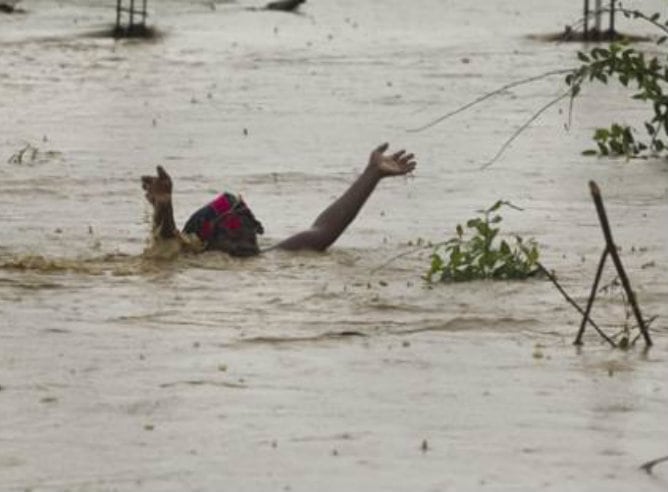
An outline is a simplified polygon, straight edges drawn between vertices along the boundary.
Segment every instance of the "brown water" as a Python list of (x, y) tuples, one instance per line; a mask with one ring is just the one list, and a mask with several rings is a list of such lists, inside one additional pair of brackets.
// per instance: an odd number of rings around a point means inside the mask
[[(517, 126), (562, 89), (558, 78), (515, 90), (421, 133), (408, 132), (469, 100), (510, 81), (572, 64), (577, 45), (538, 43), (527, 36), (556, 31), (579, 16), (580, 3), (512, 1), (482, 2), (424, 0), (308, 1), (301, 16), (245, 11), (260, 2), (152, 2), (151, 20), (164, 36), (150, 43), (118, 42), (86, 34), (103, 29), (114, 17), (112, 2), (25, 0), (25, 14), (0, 17), (0, 460), (0, 490), (400, 490), (666, 490), (668, 466), (658, 465), (652, 477), (637, 469), (641, 463), (668, 453), (666, 342), (668, 167), (664, 161), (623, 162), (582, 158), (593, 128), (620, 118), (637, 125), (646, 114), (618, 89), (586, 94), (576, 105), (572, 129), (565, 131), (567, 105), (547, 113), (490, 168), (479, 170)], [(622, 256), (646, 317), (655, 316), (652, 350), (611, 351), (591, 332), (580, 351), (571, 346), (580, 319), (547, 281), (426, 286), (421, 278), (428, 263), (428, 249), (385, 262), (410, 249), (409, 242), (443, 239), (477, 210), (505, 197), (526, 210), (505, 213), (505, 229), (539, 240), (546, 263), (575, 298), (584, 304), (603, 244), (586, 183), (593, 178), (600, 184)], [(213, 253), (167, 261), (142, 258), (151, 217), (137, 178), (162, 163), (174, 176), (177, 222), (223, 189), (240, 191), (267, 228), (266, 245), (302, 228), (355, 178), (373, 145), (386, 140), (417, 153), (420, 163), (414, 178), (384, 181), (346, 235), (326, 255), (273, 253), (248, 261)], [(593, 316), (613, 334), (626, 315), (617, 295), (599, 298)], [(642, 2), (647, 11), (660, 10), (662, 2)]]

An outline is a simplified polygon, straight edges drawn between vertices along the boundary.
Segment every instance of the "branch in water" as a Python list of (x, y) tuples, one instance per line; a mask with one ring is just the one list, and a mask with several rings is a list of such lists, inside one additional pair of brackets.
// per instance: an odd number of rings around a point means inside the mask
[[(576, 301), (572, 299), (559, 283), (556, 278), (542, 263), (538, 262), (537, 265), (541, 272), (547, 276), (548, 278), (567, 301), (579, 312), (585, 316), (585, 311), (578, 305)], [(614, 348), (617, 346), (615, 342), (603, 332), (597, 324), (587, 315), (586, 315), (589, 322), (601, 336), (603, 338)]]
[(645, 463), (639, 467), (641, 469), (650, 474), (652, 473), (652, 470), (655, 465), (665, 462), (668, 462), (668, 456), (665, 456), (658, 458)]
[(501, 87), (491, 92), (485, 94), (462, 106), (426, 124), (420, 127), (406, 130), (409, 132), (419, 132), (434, 126), (449, 118), (458, 114), (468, 109), (489, 98), (515, 87), (553, 76), (573, 72), (575, 69), (561, 69), (551, 71), (538, 75), (512, 82)]
[(511, 135), (501, 147), (495, 156), (481, 167), (481, 170), (485, 169), (490, 166), (500, 158), (501, 156), (514, 140), (525, 130), (543, 113), (563, 99), (571, 95), (571, 89), (551, 101), (542, 107), (536, 112), (522, 125)]

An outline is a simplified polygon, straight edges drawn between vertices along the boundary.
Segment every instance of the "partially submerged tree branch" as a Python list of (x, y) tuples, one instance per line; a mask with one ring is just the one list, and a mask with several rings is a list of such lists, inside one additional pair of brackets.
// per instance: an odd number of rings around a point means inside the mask
[(646, 473), (651, 474), (652, 472), (653, 467), (659, 464), (664, 462), (668, 462), (668, 456), (664, 456), (647, 462), (640, 466), (639, 468), (645, 471)]
[(577, 302), (570, 297), (563, 288), (552, 273), (539, 262), (538, 266), (542, 273), (546, 275), (550, 281), (554, 284), (557, 289), (568, 302), (579, 312), (586, 317), (589, 322), (601, 336), (604, 339), (614, 348), (616, 348), (615, 342), (600, 329), (600, 328), (577, 303)]
[(482, 166), (480, 170), (485, 169), (497, 161), (514, 140), (523, 132), (542, 114), (550, 108), (565, 98), (571, 96), (572, 92), (573, 91), (569, 90), (568, 91), (549, 102), (538, 110), (507, 139), (493, 158)]
[(551, 71), (538, 75), (512, 82), (487, 93), (432, 121), (419, 127), (408, 129), (407, 132), (421, 132), (440, 123), (445, 120), (462, 112), (494, 96), (504, 92), (512, 88), (530, 83), (556, 75), (561, 75), (567, 73), (573, 72), (574, 69), (560, 69)]
[(574, 343), (576, 345), (582, 345), (582, 336), (583, 336), (587, 321), (591, 321), (589, 316), (595, 299), (604, 266), (609, 253), (607, 247), (603, 252), (597, 268), (594, 282), (592, 285), (590, 295), (583, 316), (579, 330)]

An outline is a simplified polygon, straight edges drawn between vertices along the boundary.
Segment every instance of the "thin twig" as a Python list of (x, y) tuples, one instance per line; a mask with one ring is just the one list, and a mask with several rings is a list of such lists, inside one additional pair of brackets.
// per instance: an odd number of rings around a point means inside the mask
[(663, 462), (667, 462), (668, 460), (668, 455), (647, 462), (640, 466), (639, 468), (645, 471), (646, 473), (651, 474), (654, 466)]
[[(585, 314), (584, 310), (570, 297), (559, 283), (556, 278), (547, 268), (539, 262), (537, 264), (539, 268), (548, 278), (555, 286), (562, 295), (576, 310), (582, 314)], [(615, 342), (603, 332), (593, 320), (589, 317), (589, 322), (596, 330), (611, 346), (616, 348)]]
[(570, 95), (571, 91), (569, 90), (551, 101), (542, 107), (537, 111), (508, 138), (493, 158), (482, 166), (481, 165), (481, 170), (483, 170), (490, 166), (500, 158), (501, 156), (514, 140), (525, 130), (542, 114), (550, 108), (566, 97)]
[(609, 253), (607, 246), (602, 254), (596, 273), (594, 282), (591, 288), (591, 290), (580, 327), (574, 343), (576, 345), (582, 345), (582, 338), (593, 304), (598, 288), (605, 262)]
[[(653, 323), (659, 317), (658, 315), (654, 315), (644, 322), (647, 329), (648, 330), (650, 330), (652, 322)], [(642, 336), (642, 332), (641, 332), (633, 339), (630, 345), (634, 346), (638, 339)]]
[(374, 274), (381, 270), (395, 261), (405, 256), (427, 249), (433, 249), (441, 244), (437, 244), (435, 245), (425, 245), (414, 248), (411, 249), (398, 254), (390, 258), (384, 262), (380, 265), (374, 268), (370, 272), (370, 274)]
[(572, 118), (574, 105), (574, 101), (576, 96), (574, 90), (575, 89), (571, 89), (571, 96), (569, 101), (568, 118), (568, 122), (566, 128), (567, 131), (570, 131), (572, 124)]
[(419, 132), (434, 126), (443, 121), (472, 107), (485, 100), (509, 89), (526, 84), (552, 76), (571, 72), (575, 69), (561, 69), (546, 72), (542, 74), (517, 81), (507, 84), (495, 90), (485, 94), (462, 106), (420, 127), (409, 129), (406, 131), (411, 132)]

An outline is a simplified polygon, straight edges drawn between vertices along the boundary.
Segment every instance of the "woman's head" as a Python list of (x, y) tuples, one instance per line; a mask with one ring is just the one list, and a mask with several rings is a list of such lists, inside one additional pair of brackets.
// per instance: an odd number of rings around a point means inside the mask
[(256, 236), (264, 232), (262, 225), (256, 218), (240, 196), (236, 196), (230, 193), (223, 193), (210, 203), (191, 216), (184, 228), (184, 233), (195, 234), (206, 244), (206, 249), (223, 251), (231, 255), (244, 257), (256, 255), (260, 252)]

